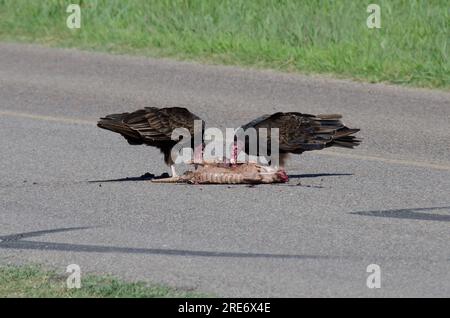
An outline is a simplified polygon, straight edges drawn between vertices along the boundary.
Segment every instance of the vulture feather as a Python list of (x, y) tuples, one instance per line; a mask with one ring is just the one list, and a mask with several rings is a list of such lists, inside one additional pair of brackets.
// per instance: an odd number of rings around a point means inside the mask
[[(202, 119), (185, 108), (177, 107), (166, 108), (146, 107), (130, 113), (112, 114), (102, 118), (97, 123), (98, 127), (112, 131), (120, 134), (132, 145), (140, 145), (144, 144), (158, 148), (164, 155), (164, 161), (171, 167), (173, 175), (176, 175), (174, 167), (174, 162), (171, 156), (171, 150), (180, 140), (172, 140), (171, 136), (174, 129), (179, 128), (184, 128), (188, 130), (191, 135), (191, 148), (195, 150), (194, 139), (194, 121)], [(203, 137), (204, 123), (202, 120), (202, 130), (201, 134)], [(201, 143), (200, 147), (204, 147)]]
[[(251, 154), (259, 156), (259, 128), (267, 128), (267, 149), (265, 149), (266, 154), (270, 155), (270, 148), (271, 144), (270, 135), (270, 128), (279, 128), (279, 145), (280, 165), (283, 167), (289, 153), (300, 154), (306, 151), (319, 150), (329, 147), (337, 147), (352, 148), (360, 144), (361, 140), (353, 135), (360, 130), (346, 127), (341, 120), (342, 116), (338, 114), (316, 115), (304, 114), (297, 112), (279, 112), (269, 115), (264, 115), (249, 122), (241, 127), (244, 131), (249, 128), (255, 128), (258, 140), (257, 154)], [(249, 142), (246, 137), (245, 145), (236, 146), (239, 150), (235, 148), (233, 152), (234, 159), (236, 163), (238, 151), (245, 148), (245, 152), (249, 155)]]

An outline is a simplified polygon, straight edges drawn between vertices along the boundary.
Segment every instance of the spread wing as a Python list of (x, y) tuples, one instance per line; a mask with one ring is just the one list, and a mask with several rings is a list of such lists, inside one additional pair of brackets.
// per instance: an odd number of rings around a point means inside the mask
[[(184, 128), (188, 129), (192, 137), (194, 136), (194, 121), (202, 119), (185, 108), (177, 107), (165, 108), (147, 107), (134, 112), (108, 115), (100, 119), (96, 125), (101, 128), (116, 132), (122, 135), (130, 144), (135, 145), (144, 144), (157, 147), (163, 151), (167, 162), (171, 148), (178, 142), (171, 139), (172, 131), (177, 128)], [(202, 130), (204, 125), (202, 120)]]
[(194, 121), (202, 119), (185, 108), (178, 107), (166, 108), (147, 107), (130, 113), (113, 114), (108, 115), (100, 119), (98, 123), (98, 127), (116, 132), (122, 134), (131, 144), (141, 144), (146, 143), (151, 144), (155, 142), (166, 141), (171, 141), (171, 135), (173, 130), (177, 128), (187, 128), (191, 134), (194, 134)]
[(251, 127), (255, 128), (259, 137), (258, 128), (268, 128), (268, 147), (270, 147), (270, 128), (279, 128), (279, 142), (280, 152), (295, 153), (301, 153), (305, 151), (318, 150), (332, 146), (338, 146), (352, 148), (361, 142), (352, 135), (360, 130), (358, 129), (351, 129), (345, 126), (340, 119), (342, 116), (337, 114), (323, 115), (316, 115), (304, 114), (296, 112), (289, 112), (285, 113), (280, 112), (270, 115), (264, 115), (250, 122), (242, 127), (244, 130)]

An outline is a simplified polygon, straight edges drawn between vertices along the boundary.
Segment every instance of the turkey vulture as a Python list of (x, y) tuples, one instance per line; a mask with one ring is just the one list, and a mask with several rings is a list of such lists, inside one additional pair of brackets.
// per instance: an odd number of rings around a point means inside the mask
[[(270, 128), (279, 128), (279, 162), (281, 167), (283, 167), (287, 158), (289, 153), (300, 154), (306, 151), (317, 150), (332, 146), (348, 148), (352, 148), (360, 144), (361, 140), (352, 135), (359, 131), (359, 129), (352, 129), (345, 126), (340, 120), (342, 116), (337, 114), (317, 115), (304, 114), (297, 112), (279, 112), (269, 115), (264, 115), (249, 122), (241, 127), (244, 131), (249, 128), (255, 128), (258, 141), (257, 152), (255, 155), (259, 156), (260, 151), (259, 146), (260, 128), (267, 128), (267, 145), (266, 154), (270, 156)], [(244, 150), (248, 155), (250, 150), (248, 137), (245, 141), (238, 141), (235, 137), (232, 153), (232, 159), (235, 163), (240, 150)]]
[[(164, 108), (148, 107), (130, 113), (112, 114), (100, 119), (97, 123), (98, 127), (119, 133), (132, 145), (141, 145), (143, 144), (159, 148), (164, 155), (165, 163), (171, 167), (172, 175), (176, 177), (176, 173), (171, 153), (172, 149), (180, 140), (171, 140), (172, 131), (177, 128), (184, 128), (188, 130), (191, 136), (191, 142), (190, 147), (195, 150), (195, 155), (202, 154), (203, 144), (203, 137), (201, 137), (199, 145), (194, 145), (194, 135), (199, 133), (203, 136), (204, 125), (204, 121), (194, 114), (185, 108), (177, 107)], [(194, 121), (201, 120), (201, 131), (197, 133), (194, 128)]]

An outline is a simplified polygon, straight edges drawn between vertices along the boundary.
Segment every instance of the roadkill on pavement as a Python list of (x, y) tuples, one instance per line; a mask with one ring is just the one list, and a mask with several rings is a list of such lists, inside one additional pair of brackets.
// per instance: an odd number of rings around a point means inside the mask
[(284, 183), (288, 181), (289, 179), (284, 169), (275, 168), (270, 166), (265, 166), (252, 163), (237, 163), (235, 164), (212, 161), (210, 162), (206, 161), (200, 164), (196, 164), (197, 168), (193, 171), (189, 170), (179, 176), (175, 176), (168, 178), (153, 179), (152, 183), (178, 183), (201, 184), (259, 184)]

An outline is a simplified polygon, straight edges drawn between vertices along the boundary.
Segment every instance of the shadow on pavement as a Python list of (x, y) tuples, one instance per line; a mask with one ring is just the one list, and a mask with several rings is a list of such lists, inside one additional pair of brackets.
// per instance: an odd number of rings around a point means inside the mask
[(9, 249), (24, 249), (31, 250), (54, 251), (79, 252), (110, 253), (144, 254), (157, 255), (187, 256), (190, 257), (216, 257), (239, 258), (266, 258), (289, 259), (329, 259), (334, 257), (329, 256), (311, 255), (274, 254), (264, 253), (225, 252), (191, 250), (171, 249), (145, 248), (122, 247), (98, 245), (89, 245), (65, 243), (30, 241), (22, 240), (22, 238), (33, 237), (53, 233), (85, 229), (91, 229), (87, 227), (73, 227), (71, 228), (66, 228), (46, 230), (0, 236), (0, 248)]
[(148, 172), (138, 177), (130, 177), (114, 179), (98, 180), (92, 180), (87, 182), (90, 183), (98, 183), (117, 182), (136, 181), (147, 181), (155, 179), (166, 178), (170, 177), (168, 173), (164, 173), (158, 176)]
[(316, 174), (288, 174), (289, 178), (293, 179), (312, 178), (322, 177), (339, 176), (351, 176), (354, 174), (348, 173), (320, 173)]
[[(450, 210), (450, 206), (446, 206), (442, 207), (416, 208), (404, 209), (382, 210), (366, 211), (350, 212), (350, 214), (354, 214), (358, 215), (367, 216), (384, 217), (405, 219), (424, 220), (435, 221), (439, 221), (450, 222)], [(425, 213), (425, 211), (431, 211), (435, 210), (448, 210), (449, 214)]]

